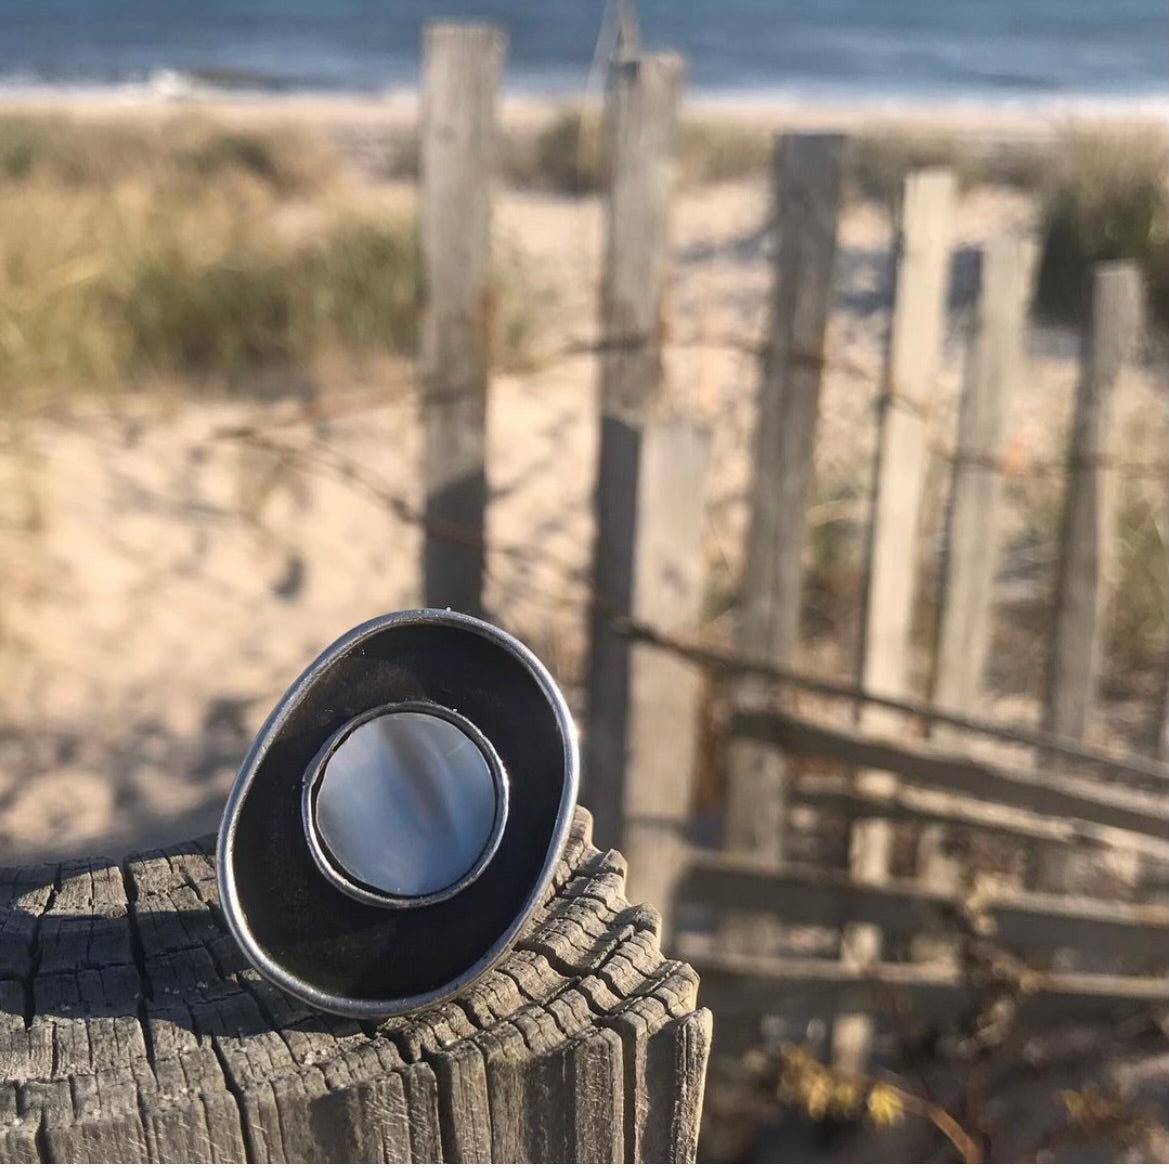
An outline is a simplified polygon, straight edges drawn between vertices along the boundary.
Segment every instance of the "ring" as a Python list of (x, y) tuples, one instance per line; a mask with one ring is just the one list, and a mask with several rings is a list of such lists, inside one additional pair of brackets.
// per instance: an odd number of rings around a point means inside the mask
[(579, 767), (575, 727), (565, 700), (547, 670), (521, 642), (485, 621), (448, 610), (421, 610), (382, 615), (349, 631), (321, 654), (283, 696), (264, 724), (244, 759), (228, 799), (219, 835), (217, 861), (221, 905), (232, 933), (251, 965), (286, 992), (322, 1010), (351, 1017), (378, 1018), (411, 1012), (448, 999), (470, 985), (505, 957), (546, 893), (569, 830), (577, 793)]

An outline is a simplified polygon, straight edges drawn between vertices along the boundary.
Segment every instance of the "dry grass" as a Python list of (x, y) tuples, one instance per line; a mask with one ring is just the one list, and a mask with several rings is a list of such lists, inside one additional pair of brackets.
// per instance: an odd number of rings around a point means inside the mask
[(0, 116), (0, 183), (41, 182), (59, 187), (112, 190), (136, 179), (163, 189), (190, 190), (248, 177), (282, 198), (317, 194), (337, 179), (339, 157), (321, 138), (290, 128), (263, 131), (231, 130), (199, 115), (185, 115), (159, 122), (78, 122), (62, 116), (8, 114)]
[(682, 121), (679, 133), (679, 162), (681, 183), (693, 187), (711, 183), (735, 181), (744, 178), (766, 175), (773, 151), (774, 135), (762, 128), (695, 119)]
[[(1106, 620), (1105, 671), (1110, 695), (1120, 699), (1151, 693), (1161, 699), (1165, 684), (1167, 630), (1169, 626), (1169, 544), (1166, 529), (1166, 485), (1160, 474), (1125, 473), (1124, 469), (1118, 472), (1110, 586)], [(1165, 436), (1163, 422), (1151, 424), (1146, 416), (1132, 419), (1122, 432), (1120, 445), (1125, 457), (1151, 468), (1163, 463)]]
[(1083, 309), (1088, 273), (1093, 263), (1105, 260), (1135, 260), (1140, 266), (1146, 282), (1152, 318), (1169, 326), (1169, 153), (1163, 131), (1136, 133), (1081, 131), (1067, 136), (1054, 160), (1044, 187), (1043, 246), (1038, 285), (1038, 304), (1048, 315), (1075, 320)]
[(1009, 186), (1027, 190), (1039, 189), (1053, 164), (1053, 156), (1060, 149), (1056, 143), (1024, 140), (991, 144), (969, 136), (923, 131), (903, 131), (860, 135), (850, 141), (845, 179), (846, 198), (878, 200), (894, 206), (899, 201), (905, 179), (912, 170), (940, 165), (952, 170), (961, 189), (966, 190), (985, 185)]
[[(76, 388), (120, 389), (176, 380), (205, 389), (243, 391), (265, 370), (308, 369), (326, 357), (359, 360), (382, 353), (410, 353), (416, 340), (418, 266), (413, 225), (369, 210), (369, 202), (347, 186), (338, 157), (322, 141), (290, 130), (242, 134), (187, 117), (163, 124), (83, 125), (55, 118), (0, 118), (0, 400), (6, 404)], [(528, 293), (520, 271), (512, 264), (501, 268), (497, 344), (501, 364), (522, 361), (535, 327), (535, 306), (518, 302)]]
[[(598, 193), (604, 182), (603, 142), (601, 120), (596, 111), (565, 110), (534, 136), (513, 135), (504, 146), (504, 173), (507, 180), (517, 186), (551, 190), (563, 194), (580, 196)], [(773, 136), (764, 129), (698, 119), (683, 119), (679, 125), (677, 153), (679, 186), (690, 189), (708, 184), (764, 175), (771, 153)]]
[(602, 129), (600, 119), (595, 113), (585, 114), (578, 110), (566, 110), (533, 136), (513, 135), (506, 140), (503, 153), (504, 174), (507, 181), (516, 186), (550, 190), (563, 194), (580, 196), (598, 193), (604, 180)]
[[(954, 170), (963, 189), (991, 183), (1038, 190), (1053, 164), (1054, 145), (1024, 141), (993, 146), (961, 135), (915, 131), (862, 134), (850, 139), (845, 168), (845, 199), (850, 200), (874, 199), (895, 205), (910, 171), (926, 166), (947, 166)], [(511, 136), (504, 146), (504, 175), (512, 184), (553, 190), (563, 194), (586, 195), (599, 192), (604, 178), (600, 119), (595, 112), (566, 109), (534, 137)], [(677, 149), (679, 185), (691, 189), (712, 183), (766, 176), (777, 133), (759, 125), (740, 125), (719, 119), (684, 118), (680, 123)]]
[(945, 166), (953, 170), (962, 189), (991, 185), (1011, 186), (1033, 192), (1040, 201), (1042, 253), (1037, 292), (1038, 308), (1057, 320), (1076, 321), (1083, 310), (1089, 269), (1097, 261), (1128, 259), (1140, 264), (1147, 285), (1151, 318), (1163, 325), (1169, 324), (1169, 153), (1163, 131), (1081, 127), (1049, 140), (991, 144), (962, 136), (914, 132), (860, 136), (851, 142), (845, 196), (897, 203), (907, 173), (923, 166)]

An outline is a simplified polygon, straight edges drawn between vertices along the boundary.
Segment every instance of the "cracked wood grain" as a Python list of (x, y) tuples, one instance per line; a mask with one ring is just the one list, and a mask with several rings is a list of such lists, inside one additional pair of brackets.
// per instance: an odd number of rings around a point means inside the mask
[(214, 879), (214, 841), (205, 839), (129, 857), (121, 866), (104, 860), (0, 871), (0, 1158), (3, 1162), (94, 1161), (274, 1162), (669, 1161), (694, 1159), (710, 1028), (709, 1014), (696, 1009), (697, 979), (688, 966), (661, 957), (657, 911), (626, 903), (622, 856), (592, 848), (590, 817), (579, 811), (546, 900), (509, 958), (457, 999), (425, 1012), (376, 1026), (327, 1017), (284, 995), (249, 969), (224, 927)]

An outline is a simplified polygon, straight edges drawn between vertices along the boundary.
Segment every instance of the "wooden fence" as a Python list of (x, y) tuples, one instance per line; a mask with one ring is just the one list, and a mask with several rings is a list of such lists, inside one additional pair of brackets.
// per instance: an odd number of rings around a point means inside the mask
[[(1021, 1014), (1038, 1020), (1165, 1007), (1169, 919), (1164, 886), (1148, 904), (1139, 882), (1142, 864), (1159, 877), (1169, 860), (1169, 769), (1153, 758), (1120, 758), (1081, 744), (1098, 685), (1119, 448), (1111, 403), (1140, 336), (1141, 279), (1133, 265), (1112, 262), (1095, 268), (1070, 445), (1044, 726), (1030, 733), (979, 719), (990, 634), (1002, 470), (1012, 392), (1019, 384), (1034, 260), (1030, 239), (999, 237), (983, 248), (944, 519), (941, 605), (929, 695), (911, 694), (909, 662), (928, 453), (927, 420), (941, 364), (957, 191), (953, 174), (935, 167), (908, 175), (899, 211), (893, 315), (879, 394), (861, 654), (855, 677), (827, 684), (797, 674), (803, 552), (836, 252), (844, 140), (834, 135), (784, 135), (774, 150), (773, 294), (758, 382), (758, 417), (739, 618), (731, 646), (702, 638), (702, 510), (710, 434), (663, 398), (661, 376), (672, 176), (683, 68), (677, 57), (629, 52), (612, 64), (606, 100), (605, 243), (600, 299), (599, 426), (584, 798), (594, 812), (598, 840), (628, 853), (632, 895), (659, 905), (684, 954), (700, 970), (722, 1043), (754, 1041), (762, 1019), (795, 1003), (834, 1019), (836, 1061), (859, 1067), (892, 1001), (923, 1016), (946, 1015), (967, 993), (957, 939), (979, 928), (1038, 967), (1022, 987)], [(488, 29), (448, 29), (428, 36), (422, 123), (423, 402), (427, 494), (426, 601), (480, 609), (484, 541), (490, 180), (500, 42)], [(729, 671), (734, 702), (721, 852), (693, 848), (690, 822), (703, 672)], [(953, 834), (987, 833), (1032, 854), (1031, 886), (987, 892), (966, 882), (947, 853)], [(851, 833), (846, 868), (786, 860), (786, 827), (796, 806), (844, 817)], [(1128, 864), (1129, 892), (1106, 900), (1068, 894), (1069, 858), (1089, 856)], [(802, 687), (851, 699), (838, 721), (797, 716), (789, 696)], [(782, 930), (795, 924), (817, 926), (838, 938), (836, 955), (792, 953)], [(897, 824), (919, 827), (916, 878), (889, 875)], [(981, 757), (977, 742), (989, 736), (1029, 751), (1028, 766), (1004, 766)]]

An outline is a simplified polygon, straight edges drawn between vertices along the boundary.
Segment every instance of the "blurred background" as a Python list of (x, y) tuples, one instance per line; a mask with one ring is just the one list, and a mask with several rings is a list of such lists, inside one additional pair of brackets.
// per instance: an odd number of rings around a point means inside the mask
[[(6, 864), (151, 847), (215, 829), (235, 770), (260, 723), (300, 670), (341, 632), (369, 616), (430, 601), (481, 611), (535, 648), (565, 689), (581, 726), (598, 842), (630, 854), (633, 894), (659, 903), (676, 946), (729, 1001), (708, 1086), (704, 1155), (722, 1158), (863, 1158), (909, 1155), (1164, 1157), (1167, 597), (1167, 15), (1159, 0), (694, 0), (690, 2), (233, 0), (179, 8), (156, 0), (0, 0), (0, 859)], [(966, 1106), (956, 1138), (916, 1091), (884, 1094), (858, 1071), (870, 1054), (897, 1073), (922, 1058)], [(895, 1025), (861, 993), (882, 959), (915, 1008), (945, 985), (924, 1026)], [(489, 22), (501, 36), (456, 45), (423, 33), (434, 20)], [(1030, 993), (1042, 1007), (1042, 1042), (1017, 1007)], [(851, 881), (886, 891), (858, 902)], [(1044, 1084), (1022, 1094), (1022, 1067)]]

